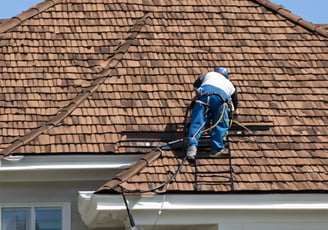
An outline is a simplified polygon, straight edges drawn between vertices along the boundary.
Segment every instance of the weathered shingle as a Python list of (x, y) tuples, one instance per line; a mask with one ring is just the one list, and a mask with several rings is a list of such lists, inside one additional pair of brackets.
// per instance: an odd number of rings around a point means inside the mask
[[(147, 1), (143, 0), (123, 1), (51, 0), (37, 5), (0, 25), (0, 148), (2, 154), (117, 153), (149, 152), (154, 147), (172, 139), (181, 138), (187, 109), (192, 99), (192, 83), (199, 74), (219, 65), (228, 68), (233, 81), (238, 87), (240, 97), (239, 122), (244, 123), (274, 124), (269, 130), (261, 130), (252, 135), (231, 135), (230, 142), (234, 190), (239, 191), (251, 190), (274, 191), (289, 190), (294, 191), (327, 190), (327, 116), (328, 33), (323, 27), (309, 23), (280, 6), (264, 0), (244, 0), (200, 1), (196, 0), (180, 1)], [(158, 159), (143, 165), (144, 169), (139, 173), (129, 174), (122, 185), (129, 189), (149, 188), (161, 182), (175, 171), (181, 161), (175, 157), (183, 155), (182, 149), (174, 151), (163, 151)], [(199, 171), (210, 173), (202, 176), (199, 180), (200, 191), (231, 191), (231, 181), (218, 177), (218, 172), (230, 170), (227, 159), (214, 160), (205, 158), (200, 161)], [(194, 168), (186, 165), (167, 190), (194, 191)], [(208, 152), (204, 149), (198, 154), (205, 157)]]

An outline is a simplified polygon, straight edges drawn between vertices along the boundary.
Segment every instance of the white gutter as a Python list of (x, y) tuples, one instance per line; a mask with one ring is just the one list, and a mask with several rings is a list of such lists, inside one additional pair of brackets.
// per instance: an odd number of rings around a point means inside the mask
[[(21, 181), (37, 181), (48, 180), (52, 181), (69, 180), (109, 180), (110, 172), (117, 173), (129, 167), (140, 158), (143, 154), (127, 155), (96, 155), (98, 154), (90, 155), (77, 155), (26, 155), (22, 157), (4, 158), (0, 160), (0, 172), (7, 172), (5, 173), (0, 173), (0, 182), (11, 181), (13, 179)], [(83, 173), (88, 172), (84, 177)]]
[[(235, 213), (239, 211), (250, 214), (255, 212), (261, 214), (268, 212), (289, 212), (294, 213), (300, 211), (307, 211), (311, 212), (315, 211), (328, 213), (328, 194), (195, 194), (191, 195), (183, 194), (179, 195), (173, 194), (165, 194), (167, 195), (145, 196), (127, 196), (129, 203), (129, 208), (136, 218), (137, 223), (150, 226), (158, 214), (160, 209), (165, 215), (162, 214), (162, 219), (168, 218), (168, 223), (171, 222), (179, 225), (190, 224), (198, 224), (203, 221), (203, 224), (213, 224), (218, 217), (230, 213)], [(121, 226), (128, 226), (128, 218), (126, 214), (126, 208), (121, 195), (93, 195), (93, 192), (80, 192), (79, 199), (79, 210), (83, 220), (89, 228), (106, 227), (110, 227), (112, 223), (116, 223), (121, 222)], [(105, 223), (101, 217), (105, 215), (109, 218)], [(196, 215), (197, 222), (190, 217)], [(205, 218), (210, 218), (206, 223)], [(200, 217), (205, 214), (204, 218)], [(213, 220), (210, 219), (212, 214)]]
[(94, 154), (84, 155), (80, 155), (37, 155), (29, 156), (31, 155), (16, 157), (18, 156), (13, 156), (13, 158), (3, 158), (0, 162), (0, 171), (21, 170), (27, 170), (50, 169), (64, 169), (96, 168), (124, 168), (128, 167), (131, 163), (139, 159), (143, 155), (138, 154), (134, 155), (100, 155)]

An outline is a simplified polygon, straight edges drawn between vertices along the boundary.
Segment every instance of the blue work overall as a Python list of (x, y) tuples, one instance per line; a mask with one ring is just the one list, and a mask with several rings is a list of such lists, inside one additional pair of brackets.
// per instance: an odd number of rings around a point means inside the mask
[(191, 117), (191, 121), (188, 133), (188, 146), (194, 146), (198, 147), (199, 140), (206, 126), (216, 124), (221, 117), (221, 120), (218, 124), (210, 130), (211, 140), (211, 152), (212, 154), (217, 152), (224, 148), (223, 138), (228, 131), (229, 127), (228, 106), (226, 106), (224, 99), (220, 96), (216, 94), (204, 94), (197, 99), (195, 104), (192, 110)]

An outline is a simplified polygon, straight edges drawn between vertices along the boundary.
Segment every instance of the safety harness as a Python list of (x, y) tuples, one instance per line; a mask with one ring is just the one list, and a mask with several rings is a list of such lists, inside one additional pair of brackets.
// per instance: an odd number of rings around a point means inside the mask
[[(223, 108), (219, 118), (216, 123), (211, 126), (203, 131), (203, 132), (207, 132), (214, 128), (220, 123), (223, 118), (225, 110), (228, 108), (229, 126), (230, 127), (231, 127), (233, 115), (233, 111), (234, 109), (232, 104), (230, 100), (224, 98), (220, 93), (214, 92), (211, 92), (207, 93), (202, 93), (197, 95), (194, 100), (195, 102), (203, 105), (206, 106), (207, 109), (206, 109), (205, 113), (207, 113), (209, 105), (198, 99), (201, 98), (199, 97), (205, 96), (209, 97), (213, 95), (219, 96), (222, 102), (223, 100)], [(201, 130), (197, 131), (200, 132), (200, 131)], [(197, 134), (193, 135), (196, 136), (196, 135)], [(194, 104), (193, 102), (192, 104)]]

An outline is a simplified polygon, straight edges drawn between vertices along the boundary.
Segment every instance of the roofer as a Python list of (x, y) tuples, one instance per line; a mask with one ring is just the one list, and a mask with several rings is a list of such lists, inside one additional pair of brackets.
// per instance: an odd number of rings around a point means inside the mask
[(187, 152), (186, 152), (188, 160), (194, 160), (197, 152), (198, 140), (204, 131), (206, 126), (210, 124), (211, 146), (211, 157), (216, 157), (226, 153), (227, 150), (224, 146), (223, 138), (227, 134), (229, 127), (229, 108), (230, 106), (230, 111), (237, 115), (238, 100), (237, 91), (234, 85), (231, 83), (227, 69), (223, 67), (216, 67), (213, 71), (201, 74), (194, 83), (196, 95), (196, 100), (192, 109), (190, 125), (188, 133), (188, 141)]

